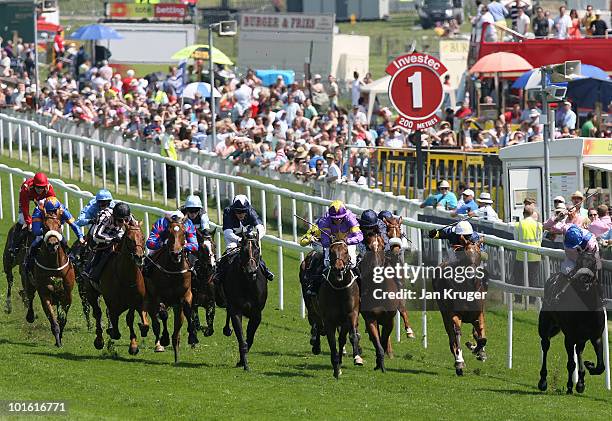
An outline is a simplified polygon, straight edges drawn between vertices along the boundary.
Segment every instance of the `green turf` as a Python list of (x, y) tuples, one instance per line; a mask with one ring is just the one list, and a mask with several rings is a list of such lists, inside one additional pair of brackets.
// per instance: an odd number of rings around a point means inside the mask
[[(467, 355), (467, 369), (464, 378), (456, 377), (439, 313), (429, 313), (429, 347), (426, 351), (416, 340), (394, 344), (396, 357), (387, 361), (388, 373), (373, 372), (374, 354), (365, 334), (362, 342), (366, 363), (365, 367), (353, 367), (350, 357), (346, 359), (343, 376), (338, 382), (333, 378), (326, 344), (321, 356), (310, 355), (307, 322), (300, 318), (296, 271), (299, 256), (285, 250), (285, 311), (278, 310), (278, 281), (271, 282), (269, 301), (250, 357), (251, 373), (233, 367), (238, 358), (235, 339), (220, 334), (225, 312), (218, 310), (214, 337), (204, 338), (195, 350), (188, 347), (184, 330), (180, 365), (174, 366), (170, 349), (164, 354), (153, 354), (151, 337), (142, 341), (141, 353), (133, 358), (127, 354), (127, 329), (121, 325), (123, 337), (116, 344), (117, 356), (92, 348), (93, 334), (86, 331), (78, 296), (71, 311), (62, 349), (56, 349), (39, 303), (35, 307), (38, 318), (32, 326), (24, 322), (25, 313), (15, 294), (13, 314), (0, 314), (0, 346), (5, 362), (0, 369), (0, 395), (2, 399), (37, 400), (67, 400), (71, 419), (147, 419), (165, 417), (195, 419), (245, 418), (260, 419), (344, 419), (348, 417), (356, 419), (539, 419), (581, 417), (601, 420), (608, 414), (612, 395), (604, 389), (603, 378), (587, 376), (585, 394), (567, 397), (564, 392), (566, 378), (565, 359), (561, 338), (554, 339), (549, 358), (549, 391), (543, 394), (536, 389), (540, 355), (535, 312), (515, 312), (514, 369), (506, 369), (506, 312), (498, 306), (488, 312), (488, 361), (482, 363)], [(5, 218), (10, 217), (7, 178), (1, 177)], [(276, 273), (276, 250), (266, 247), (264, 256)], [(0, 225), (0, 243), (4, 243), (9, 222), (6, 218)], [(420, 316), (415, 311), (411, 316), (418, 337), (421, 333)], [(0, 309), (4, 307), (5, 283), (3, 275), (0, 284)], [(588, 346), (584, 358), (594, 359), (593, 350)]]

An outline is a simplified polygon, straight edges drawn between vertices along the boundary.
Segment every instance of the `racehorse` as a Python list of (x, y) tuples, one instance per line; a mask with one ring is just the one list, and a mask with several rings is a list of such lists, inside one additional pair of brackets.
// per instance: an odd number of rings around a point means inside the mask
[[(10, 314), (12, 311), (12, 288), (14, 281), (13, 268), (18, 265), (22, 284), (22, 290), (20, 293), (24, 300), (24, 304), (27, 304), (27, 298), (25, 294), (26, 288), (26, 280), (27, 274), (24, 273), (23, 264), (24, 259), (27, 253), (27, 249), (32, 241), (32, 235), (29, 231), (26, 235), (27, 237), (22, 243), (21, 247), (16, 255), (13, 255), (10, 251), (10, 246), (14, 241), (14, 236), (16, 235), (17, 223), (9, 229), (3, 253), (3, 266), (7, 281), (7, 293), (5, 307), (5, 312)], [(24, 233), (19, 234), (24, 235)]]
[[(195, 331), (201, 330), (204, 336), (209, 337), (214, 333), (215, 303), (215, 293), (213, 280), (216, 268), (216, 257), (215, 259), (216, 247), (212, 238), (214, 232), (209, 235), (205, 236), (198, 229), (197, 234), (199, 247), (198, 258), (196, 269), (196, 276), (192, 281), (192, 292), (193, 296), (192, 305), (192, 313)], [(200, 325), (198, 310), (200, 306), (204, 307), (206, 315), (206, 327)]]
[[(240, 358), (235, 367), (243, 367), (245, 371), (249, 370), (247, 355), (253, 344), (256, 332), (261, 322), (262, 314), (267, 300), (268, 290), (267, 281), (260, 268), (261, 250), (257, 230), (243, 231), (238, 250), (230, 252), (226, 274), (222, 282), (222, 287), (224, 291), (227, 305), (226, 310), (227, 314), (224, 332), (226, 336), (232, 335), (229, 326), (230, 319), (238, 344)], [(246, 342), (243, 335), (242, 321), (243, 315), (249, 319), (247, 327)]]
[[(582, 253), (579, 258), (574, 271), (568, 276), (558, 273), (552, 276), (545, 285), (545, 295), (542, 309), (539, 314), (538, 329), (541, 340), (541, 346), (543, 355), (538, 388), (544, 392), (547, 388), (547, 355), (550, 345), (550, 339), (562, 331), (565, 338), (565, 346), (567, 354), (567, 368), (568, 372), (567, 389), (567, 394), (573, 393), (573, 373), (576, 367), (575, 354), (578, 361), (578, 380), (576, 384), (576, 391), (581, 394), (585, 389), (585, 366), (591, 375), (601, 375), (605, 370), (604, 361), (602, 336), (606, 321), (603, 309), (603, 303), (599, 284), (596, 277), (597, 266), (594, 254)], [(593, 344), (597, 358), (597, 365), (583, 359), (582, 354), (588, 340)]]
[[(87, 326), (87, 330), (91, 332), (91, 319), (90, 315), (91, 309), (87, 296), (87, 291), (88, 287), (86, 281), (82, 275), (86, 262), (91, 256), (91, 251), (87, 245), (80, 243), (80, 241), (76, 240), (71, 247), (72, 262), (75, 270), (77, 287), (79, 296), (81, 299), (83, 314), (85, 318)], [(91, 241), (89, 238), (87, 241)]]
[[(387, 235), (389, 239), (397, 238), (401, 241), (403, 235), (401, 231), (402, 217), (395, 217), (391, 219), (384, 218), (384, 221), (387, 228)], [(400, 308), (398, 309), (404, 325), (404, 331), (409, 339), (414, 339), (415, 335), (409, 321), (408, 314), (404, 301), (400, 299)], [(397, 256), (401, 255), (402, 251), (401, 245), (396, 243), (391, 245), (390, 250)], [(391, 353), (391, 349), (387, 349), (388, 353)]]
[[(155, 344), (157, 352), (163, 351), (163, 347), (169, 345), (169, 336), (167, 326), (168, 314), (166, 310), (168, 306), (173, 307), (174, 319), (172, 342), (175, 364), (179, 361), (180, 332), (183, 322), (183, 318), (187, 318), (188, 340), (189, 345), (194, 345), (198, 342), (193, 323), (192, 312), (191, 271), (187, 254), (184, 248), (185, 240), (184, 222), (182, 220), (168, 222), (168, 236), (166, 242), (159, 251), (148, 257), (151, 261), (153, 267), (146, 276), (146, 284), (148, 307), (149, 313), (152, 317), (153, 331), (155, 335)], [(158, 317), (163, 321), (163, 332), (160, 337), (160, 325)]]
[[(329, 344), (334, 377), (338, 379), (341, 374), (342, 355), (341, 351), (346, 343), (347, 339), (347, 334), (352, 333), (351, 338), (353, 349), (353, 357), (356, 358), (359, 354), (359, 339), (357, 328), (359, 313), (359, 288), (356, 280), (357, 278), (350, 269), (349, 263), (350, 259), (346, 242), (337, 239), (330, 245), (329, 252), (330, 265), (316, 299), (317, 312), (320, 314)], [(336, 331), (340, 328), (337, 349)]]
[[(456, 374), (461, 376), (465, 367), (461, 345), (461, 329), (462, 323), (470, 323), (474, 326), (472, 331), (476, 344), (466, 343), (469, 349), (475, 354), (477, 359), (482, 361), (486, 360), (485, 346), (487, 341), (485, 331), (485, 322), (484, 311), (487, 288), (486, 276), (484, 271), (476, 271), (481, 262), (480, 246), (485, 239), (481, 238), (476, 244), (462, 238), (463, 244), (454, 247), (458, 260), (452, 263), (442, 265), (438, 267), (432, 283), (439, 308), (449, 340), (450, 350), (455, 359), (455, 366)], [(473, 272), (465, 277), (460, 283), (458, 277), (446, 276), (449, 272), (455, 274), (456, 267), (463, 267), (465, 272), (467, 267), (473, 267)], [(478, 293), (472, 301), (462, 298), (461, 293)], [(460, 294), (449, 298), (445, 297), (445, 290)]]
[[(43, 213), (43, 242), (34, 260), (34, 265), (31, 275), (27, 277), (26, 290), (28, 305), (26, 320), (31, 324), (34, 320), (33, 300), (35, 292), (38, 292), (42, 306), (50, 323), (51, 330), (55, 338), (55, 345), (61, 348), (63, 333), (67, 321), (67, 317), (72, 301), (72, 292), (75, 282), (75, 272), (72, 264), (62, 244), (63, 237), (61, 233), (61, 219), (62, 213), (60, 209), (57, 215)], [(52, 307), (56, 306), (56, 312)]]
[(375, 370), (379, 369), (385, 373), (384, 357), (386, 350), (391, 350), (389, 337), (393, 330), (395, 315), (401, 304), (401, 300), (396, 298), (380, 297), (375, 295), (375, 290), (380, 290), (384, 293), (391, 293), (396, 294), (399, 290), (398, 281), (393, 277), (385, 277), (380, 283), (375, 278), (375, 272), (376, 268), (394, 267), (399, 261), (399, 256), (392, 251), (387, 258), (384, 248), (384, 240), (378, 232), (366, 232), (364, 241), (368, 249), (360, 263), (361, 283), (360, 288), (361, 298), (360, 311), (365, 322), (369, 337), (376, 350), (376, 363)]
[(146, 290), (142, 272), (145, 254), (144, 238), (139, 221), (134, 223), (124, 223), (125, 233), (119, 242), (111, 244), (107, 251), (110, 255), (100, 275), (99, 291), (94, 288), (89, 288), (88, 295), (88, 300), (92, 307), (96, 323), (96, 336), (94, 343), (95, 349), (102, 349), (104, 342), (102, 335), (101, 317), (102, 313), (99, 303), (99, 295), (103, 295), (110, 324), (106, 332), (113, 341), (121, 338), (119, 327), (119, 316), (127, 310), (126, 321), (130, 331), (129, 355), (136, 355), (139, 351), (134, 328), (134, 312), (138, 312), (143, 323), (139, 323), (140, 332), (142, 337), (146, 337), (149, 329), (145, 306)]

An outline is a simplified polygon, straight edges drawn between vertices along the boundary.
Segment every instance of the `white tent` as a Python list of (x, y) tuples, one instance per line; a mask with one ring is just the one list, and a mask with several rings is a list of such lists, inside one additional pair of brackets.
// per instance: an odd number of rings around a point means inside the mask
[(367, 85), (362, 86), (361, 91), (369, 94), (368, 104), (367, 121), (370, 122), (372, 117), (373, 109), (375, 101), (377, 95), (384, 94), (388, 94), (388, 90), (391, 76), (387, 75), (382, 78), (378, 79)]

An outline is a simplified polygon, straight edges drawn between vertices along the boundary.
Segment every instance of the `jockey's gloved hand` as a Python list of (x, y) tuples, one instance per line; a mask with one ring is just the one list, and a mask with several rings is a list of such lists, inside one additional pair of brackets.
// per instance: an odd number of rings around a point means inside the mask
[(430, 230), (428, 234), (429, 238), (435, 238), (438, 234), (438, 230), (434, 229), (432, 230)]

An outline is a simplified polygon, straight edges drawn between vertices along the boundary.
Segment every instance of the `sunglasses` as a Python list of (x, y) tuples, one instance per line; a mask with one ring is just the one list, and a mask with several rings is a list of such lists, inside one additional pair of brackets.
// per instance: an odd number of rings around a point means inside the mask
[(188, 213), (197, 213), (201, 210), (198, 208), (187, 208), (186, 211)]
[(115, 218), (116, 222), (121, 223), (128, 223), (130, 219), (129, 217), (125, 217), (123, 218)]
[(587, 216), (591, 217), (595, 217), (598, 215), (596, 214), (590, 214)]

